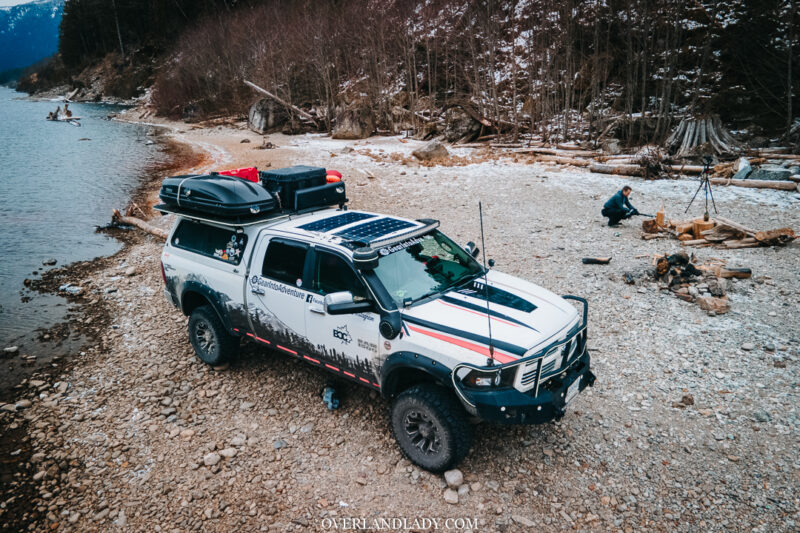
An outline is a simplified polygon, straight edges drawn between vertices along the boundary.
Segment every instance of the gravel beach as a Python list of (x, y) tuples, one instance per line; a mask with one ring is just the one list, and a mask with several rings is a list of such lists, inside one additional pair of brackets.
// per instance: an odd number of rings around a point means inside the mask
[[(589, 342), (597, 383), (574, 400), (563, 420), (540, 426), (478, 426), (473, 451), (459, 467), (464, 479), (452, 483), (414, 467), (400, 455), (388, 423), (388, 403), (373, 391), (346, 386), (341, 409), (329, 412), (319, 397), (328, 377), (299, 362), (251, 344), (227, 367), (213, 370), (195, 358), (186, 333), (186, 318), (164, 300), (159, 262), (162, 243), (152, 236), (132, 235), (124, 251), (91, 267), (59, 274), (83, 288), (84, 318), (94, 331), (94, 339), (62, 373), (32, 376), (17, 403), (3, 405), (0, 418), (6, 431), (28, 428), (21, 451), (28, 456), (15, 498), (28, 498), (28, 513), (10, 513), (14, 500), (0, 503), (0, 526), (7, 530), (56, 531), (326, 531), (356, 519), (368, 526), (405, 519), (410, 531), (434, 531), (413, 520), (435, 519), (461, 531), (579, 530), (646, 531), (796, 531), (800, 526), (799, 385), (800, 381), (799, 246), (733, 250), (702, 248), (691, 250), (701, 259), (722, 258), (732, 266), (751, 267), (753, 278), (729, 281), (730, 312), (716, 317), (658, 287), (647, 275), (653, 254), (680, 251), (678, 240), (641, 240), (639, 218), (609, 229), (599, 213), (604, 201), (626, 183), (633, 185), (632, 203), (643, 212), (654, 213), (664, 201), (668, 218), (681, 218), (698, 182), (689, 180), (649, 181), (592, 174), (576, 169), (530, 163), (522, 156), (490, 154), (481, 149), (455, 148), (447, 165), (419, 166), (409, 154), (423, 143), (387, 138), (343, 142), (316, 135), (267, 137), (278, 148), (258, 149), (263, 137), (229, 124), (202, 128), (170, 123), (173, 138), (207, 152), (202, 169), (308, 163), (340, 170), (347, 183), (350, 207), (441, 221), (442, 230), (460, 242), (479, 239), (478, 201), (483, 202), (487, 252), (499, 270), (528, 279), (557, 293), (589, 298)], [(714, 187), (716, 202), (721, 215), (757, 229), (800, 226), (800, 195), (793, 192)], [(613, 257), (609, 265), (583, 265), (581, 257)], [(153, 223), (168, 229), (172, 218), (155, 216)], [(703, 207), (696, 202), (689, 213), (701, 217)], [(626, 285), (624, 273), (632, 273), (636, 283)]]

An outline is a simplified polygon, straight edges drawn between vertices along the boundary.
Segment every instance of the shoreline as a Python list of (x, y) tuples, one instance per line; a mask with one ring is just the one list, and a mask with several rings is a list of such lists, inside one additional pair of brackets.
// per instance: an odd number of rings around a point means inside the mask
[[(127, 256), (132, 248), (142, 243), (145, 237), (134, 230), (98, 229), (121, 243), (121, 248), (112, 254), (74, 262), (42, 272), (40, 277), (32, 280), (28, 288), (40, 297), (54, 295), (62, 298), (72, 307), (64, 319), (54, 324), (36, 329), (14, 340), (31, 340), (40, 351), (47, 351), (47, 366), (25, 371), (17, 370), (12, 374), (21, 378), (21, 382), (3, 387), (1, 404), (13, 407), (30, 402), (26, 390), (31, 384), (48, 381), (53, 376), (66, 375), (84, 359), (107, 348), (99, 328), (111, 325), (112, 319), (105, 301), (85, 291), (77, 295), (64, 294), (57, 289), (64, 283), (82, 286), (86, 279), (112, 267), (113, 263)], [(0, 499), (11, 504), (6, 507), (0, 520), (0, 531), (23, 530), (32, 517), (28, 518), (30, 511), (27, 497), (34, 497), (35, 482), (30, 481), (30, 462), (31, 456), (29, 423), (25, 418), (17, 420), (0, 416), (0, 433), (3, 437), (0, 446), (0, 456), (12, 458), (0, 461)], [(155, 188), (157, 194), (162, 172), (175, 172), (196, 167), (206, 159), (190, 145), (167, 137), (164, 160), (143, 170), (141, 180), (128, 199), (128, 205), (145, 204)], [(8, 523), (3, 519), (10, 514), (23, 519), (18, 522)]]

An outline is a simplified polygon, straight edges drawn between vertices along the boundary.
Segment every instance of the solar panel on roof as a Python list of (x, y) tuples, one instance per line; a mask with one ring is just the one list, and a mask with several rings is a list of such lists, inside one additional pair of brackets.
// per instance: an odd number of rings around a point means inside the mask
[(327, 232), (339, 227), (363, 220), (376, 217), (376, 215), (366, 213), (350, 212), (345, 213), (329, 217), (300, 226), (299, 229), (314, 232)]
[(341, 231), (334, 234), (344, 239), (368, 243), (379, 238), (392, 233), (415, 226), (417, 224), (399, 219), (385, 217), (365, 223)]

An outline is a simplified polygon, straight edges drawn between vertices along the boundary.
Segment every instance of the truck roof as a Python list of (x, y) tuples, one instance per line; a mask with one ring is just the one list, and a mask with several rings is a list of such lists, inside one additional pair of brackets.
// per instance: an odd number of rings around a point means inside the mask
[(378, 241), (393, 240), (409, 233), (413, 233), (429, 225), (429, 221), (418, 221), (399, 217), (356, 210), (347, 210), (327, 209), (305, 215), (291, 217), (269, 227), (293, 233), (300, 234), (313, 239), (336, 240), (343, 244), (348, 243), (355, 245), (366, 246)]

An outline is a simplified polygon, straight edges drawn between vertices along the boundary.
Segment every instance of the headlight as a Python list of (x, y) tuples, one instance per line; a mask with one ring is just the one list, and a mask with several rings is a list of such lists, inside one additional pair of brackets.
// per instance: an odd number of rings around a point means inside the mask
[(501, 388), (512, 387), (516, 369), (516, 367), (502, 369), (494, 370), (472, 370), (465, 368), (460, 369), (458, 376), (465, 387), (476, 389)]

